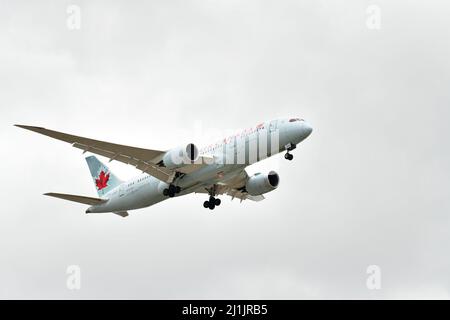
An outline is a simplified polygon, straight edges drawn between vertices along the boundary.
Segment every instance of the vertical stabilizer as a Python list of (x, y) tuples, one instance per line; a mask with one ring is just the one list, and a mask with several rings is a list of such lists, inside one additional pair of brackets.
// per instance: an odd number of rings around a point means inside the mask
[(115, 176), (109, 169), (108, 167), (101, 162), (94, 156), (88, 156), (86, 160), (94, 182), (97, 192), (100, 197), (104, 196), (107, 193), (118, 186), (123, 182)]

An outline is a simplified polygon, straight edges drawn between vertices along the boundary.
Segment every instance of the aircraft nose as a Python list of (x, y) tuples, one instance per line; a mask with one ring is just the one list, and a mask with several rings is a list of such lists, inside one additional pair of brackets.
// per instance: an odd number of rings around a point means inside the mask
[(311, 125), (305, 121), (303, 121), (302, 126), (302, 128), (303, 134), (305, 138), (309, 136), (312, 133), (313, 129)]

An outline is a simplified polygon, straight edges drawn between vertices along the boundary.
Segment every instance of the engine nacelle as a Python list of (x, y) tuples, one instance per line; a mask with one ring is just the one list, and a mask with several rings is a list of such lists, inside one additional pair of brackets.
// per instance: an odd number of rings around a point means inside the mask
[(184, 147), (177, 147), (170, 150), (163, 156), (162, 161), (163, 166), (170, 169), (174, 169), (182, 166), (185, 164), (190, 164), (198, 159), (198, 148), (194, 144), (190, 143)]
[(274, 171), (270, 171), (268, 174), (264, 174), (258, 173), (249, 178), (246, 184), (246, 189), (249, 194), (255, 196), (264, 194), (274, 190), (278, 187), (279, 182), (279, 178), (278, 174)]

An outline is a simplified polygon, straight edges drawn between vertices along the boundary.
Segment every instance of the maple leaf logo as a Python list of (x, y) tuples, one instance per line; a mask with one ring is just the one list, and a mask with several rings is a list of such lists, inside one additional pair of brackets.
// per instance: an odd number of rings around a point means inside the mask
[(108, 183), (110, 176), (110, 174), (109, 173), (105, 174), (106, 173), (102, 170), (99, 176), (99, 178), (95, 180), (96, 186), (99, 189), (97, 190), (101, 190), (107, 187), (108, 186), (107, 182)]

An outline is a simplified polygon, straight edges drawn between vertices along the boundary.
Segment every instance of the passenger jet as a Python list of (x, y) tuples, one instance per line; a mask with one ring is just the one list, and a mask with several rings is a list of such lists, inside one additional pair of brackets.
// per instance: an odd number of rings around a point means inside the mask
[(110, 162), (114, 160), (132, 165), (143, 173), (130, 181), (122, 181), (94, 156), (88, 156), (86, 160), (99, 197), (91, 197), (58, 193), (46, 193), (45, 195), (89, 205), (85, 213), (113, 213), (123, 217), (128, 216), (128, 211), (148, 207), (169, 198), (194, 193), (203, 193), (209, 196), (208, 200), (204, 201), (203, 206), (212, 210), (222, 202), (217, 196), (225, 194), (242, 201), (246, 199), (256, 201), (264, 200), (264, 194), (276, 189), (279, 184), (279, 175), (274, 171), (259, 173), (249, 176), (245, 170), (247, 166), (284, 151), (286, 160), (292, 160), (294, 156), (290, 153), (297, 145), (311, 134), (312, 128), (304, 119), (292, 118), (290, 119), (280, 119), (264, 122), (201, 149), (192, 143), (165, 151), (147, 149), (111, 143), (82, 137), (33, 126), (17, 125), (15, 126), (32, 131), (69, 143), (76, 148), (108, 158)]

